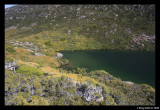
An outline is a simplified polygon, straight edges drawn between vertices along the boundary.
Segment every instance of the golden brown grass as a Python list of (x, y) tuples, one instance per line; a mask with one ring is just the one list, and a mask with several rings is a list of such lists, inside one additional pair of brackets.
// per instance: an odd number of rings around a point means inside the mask
[(55, 65), (57, 68), (59, 65), (58, 61), (54, 58), (49, 56), (39, 56), (31, 55), (29, 51), (27, 49), (21, 48), (15, 48), (16, 52), (15, 53), (6, 55), (5, 57), (13, 58), (17, 60), (20, 60), (26, 62), (31, 62), (39, 64), (41, 63), (42, 65), (40, 66), (50, 66)]

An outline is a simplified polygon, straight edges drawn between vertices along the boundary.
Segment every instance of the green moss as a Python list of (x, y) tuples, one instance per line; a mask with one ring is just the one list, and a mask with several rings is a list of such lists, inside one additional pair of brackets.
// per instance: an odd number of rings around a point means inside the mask
[(31, 55), (35, 55), (35, 52), (30, 52)]
[(51, 41), (46, 41), (44, 44), (47, 46), (52, 46)]
[(26, 65), (22, 65), (24, 66), (20, 66), (17, 71), (18, 73), (22, 73), (28, 75), (35, 75), (39, 76), (43, 75), (43, 72), (40, 70), (34, 67), (33, 67)]
[(5, 62), (13, 62), (15, 60), (12, 58), (5, 57)]
[(116, 105), (116, 103), (115, 103), (113, 98), (111, 96), (107, 96), (106, 101), (108, 106), (109, 105)]
[(9, 53), (13, 53), (17, 51), (14, 50), (14, 46), (6, 46), (5, 48)]

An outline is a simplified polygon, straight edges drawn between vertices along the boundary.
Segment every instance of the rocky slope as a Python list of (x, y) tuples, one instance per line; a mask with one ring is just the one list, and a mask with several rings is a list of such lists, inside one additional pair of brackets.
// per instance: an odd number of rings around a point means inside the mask
[[(108, 73), (102, 70), (92, 71), (88, 73), (82, 68), (77, 68), (77, 70), (69, 71), (64, 70), (58, 67), (66, 62), (62, 57), (52, 57), (45, 55), (45, 56), (41, 54), (37, 55), (32, 53), (29, 49), (22, 47), (13, 47), (7, 45), (5, 52), (5, 104), (8, 105), (155, 105), (155, 89), (148, 85), (144, 84), (137, 84), (127, 81), (123, 81), (120, 79), (116, 78)], [(21, 43), (19, 44), (25, 45), (25, 43)]]
[[(90, 73), (88, 73), (91, 78), (86, 77), (88, 76), (76, 75), (79, 78), (71, 77), (73, 74), (72, 72), (71, 74), (63, 72), (61, 73), (51, 72), (51, 69), (49, 74), (40, 71), (33, 67), (27, 66), (21, 66), (13, 72), (6, 70), (5, 79), (6, 77), (5, 84), (5, 104), (8, 105), (154, 105), (155, 103), (155, 95), (154, 97), (155, 90), (151, 87), (147, 85), (143, 84), (138, 85), (127, 81), (123, 81), (114, 77), (106, 72), (101, 70), (97, 71), (93, 71)], [(5, 69), (10, 69), (9, 67)], [(68, 76), (64, 74), (68, 74)], [(34, 73), (33, 71), (34, 68)]]
[[(30, 39), (35, 37), (34, 41), (35, 40), (46, 38), (46, 40), (49, 40), (57, 43), (56, 45), (61, 46), (59, 50), (73, 50), (78, 49), (76, 50), (91, 49), (101, 49), (99, 48), (108, 49), (124, 49), (139, 50), (143, 50), (154, 51), (155, 47), (155, 5), (18, 5), (13, 7), (5, 9), (5, 28), (7, 32), (12, 30), (16, 30), (8, 36), (5, 37), (13, 39), (12, 38), (21, 40), (25, 39)], [(84, 48), (78, 47), (83, 44)], [(63, 45), (60, 41), (64, 41)], [(37, 34), (41, 32), (43, 34)], [(55, 34), (60, 33), (62, 34)]]

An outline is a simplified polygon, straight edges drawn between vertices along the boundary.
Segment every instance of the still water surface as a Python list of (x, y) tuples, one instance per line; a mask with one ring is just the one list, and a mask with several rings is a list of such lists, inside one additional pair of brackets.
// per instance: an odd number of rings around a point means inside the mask
[(69, 59), (69, 60), (71, 64), (64, 67), (70, 70), (78, 68), (76, 67), (81, 67), (89, 69), (86, 71), (89, 72), (93, 70), (104, 70), (108, 72), (114, 76), (117, 77), (121, 78), (122, 80), (135, 82), (136, 83), (145, 83), (155, 87), (155, 54), (154, 52), (138, 51), (128, 51), (110, 50), (87, 50), (83, 51), (64, 51), (60, 52), (63, 53), (64, 57), (65, 58)]

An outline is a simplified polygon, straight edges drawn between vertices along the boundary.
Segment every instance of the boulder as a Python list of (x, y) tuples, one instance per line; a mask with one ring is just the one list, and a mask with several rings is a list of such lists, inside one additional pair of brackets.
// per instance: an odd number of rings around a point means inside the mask
[(56, 55), (57, 58), (62, 58), (63, 56), (63, 54), (58, 52)]
[(124, 83), (132, 85), (133, 84), (135, 84), (133, 82), (129, 81), (123, 81)]

